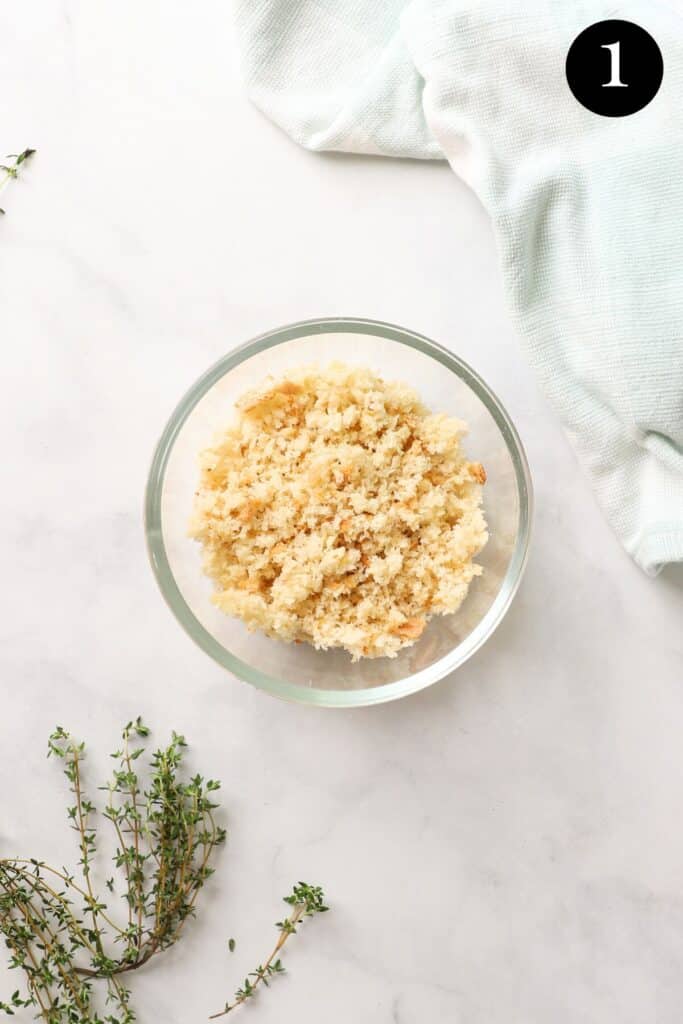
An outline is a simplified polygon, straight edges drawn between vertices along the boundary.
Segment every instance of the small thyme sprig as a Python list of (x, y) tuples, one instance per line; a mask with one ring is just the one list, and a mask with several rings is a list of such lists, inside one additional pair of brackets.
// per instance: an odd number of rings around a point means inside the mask
[[(104, 788), (108, 795), (103, 817), (113, 824), (117, 845), (114, 860), (124, 877), (128, 924), (118, 925), (94, 890), (90, 871), (97, 844), (96, 807), (84, 794), (82, 767), (86, 748), (60, 726), (50, 736), (47, 754), (61, 759), (75, 800), (66, 813), (77, 835), (82, 885), (65, 868), (59, 871), (37, 860), (0, 859), (0, 930), (10, 951), (10, 968), (22, 968), (29, 991), (24, 998), (17, 989), (8, 1002), (0, 1002), (0, 1010), (12, 1015), (17, 1008), (33, 1006), (45, 1024), (131, 1024), (136, 1020), (129, 1003), (129, 992), (119, 978), (176, 942), (186, 921), (194, 915), (197, 895), (214, 870), (208, 865), (215, 848), (225, 841), (225, 830), (216, 825), (213, 813), (217, 806), (209, 796), (221, 785), (198, 774), (185, 782), (181, 771), (186, 741), (174, 732), (170, 745), (153, 753), (147, 786), (138, 774), (137, 763), (145, 748), (137, 744), (150, 733), (139, 717), (123, 729), (123, 747), (112, 755), (117, 764), (111, 780)], [(102, 1018), (93, 1004), (94, 980), (104, 981), (109, 1012)], [(116, 888), (113, 877), (104, 884), (111, 893)], [(119, 949), (110, 948), (111, 937)]]
[(296, 933), (298, 923), (305, 917), (325, 912), (329, 909), (324, 903), (324, 894), (320, 887), (301, 882), (293, 887), (291, 894), (283, 898), (293, 909), (288, 917), (276, 923), (280, 933), (276, 944), (267, 960), (248, 975), (241, 987), (236, 990), (233, 1003), (226, 1003), (222, 1010), (210, 1016), (211, 1021), (227, 1014), (252, 997), (261, 982), (268, 988), (270, 979), (285, 970), (278, 955), (289, 937)]
[[(4, 175), (0, 180), (0, 191), (2, 191), (9, 181), (18, 177), (18, 168), (37, 151), (34, 149), (25, 149), (21, 154), (8, 154), (7, 159), (14, 159), (14, 164), (10, 165), (0, 164), (0, 171), (5, 171)], [(4, 215), (6, 211), (0, 207), (0, 215)]]

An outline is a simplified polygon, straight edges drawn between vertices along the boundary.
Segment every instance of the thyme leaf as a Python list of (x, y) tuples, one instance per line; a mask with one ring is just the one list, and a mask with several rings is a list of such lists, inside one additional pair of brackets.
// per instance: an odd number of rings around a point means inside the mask
[[(2, 191), (9, 181), (18, 177), (19, 167), (30, 157), (37, 151), (34, 149), (26, 149), (19, 154), (8, 154), (7, 159), (14, 159), (14, 163), (10, 165), (4, 164), (0, 164), (0, 170), (5, 173), (0, 179), (0, 191)], [(6, 211), (0, 207), (0, 215), (4, 215)], [(0, 1003), (0, 1010), (4, 1005)]]

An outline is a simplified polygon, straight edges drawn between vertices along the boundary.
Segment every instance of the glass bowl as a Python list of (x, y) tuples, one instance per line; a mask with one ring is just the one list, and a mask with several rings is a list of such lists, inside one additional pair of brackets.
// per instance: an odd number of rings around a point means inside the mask
[[(276, 696), (319, 706), (351, 707), (378, 703), (411, 694), (437, 681), (464, 663), (492, 634), (512, 601), (524, 570), (530, 538), (532, 492), (529, 468), (519, 437), (502, 405), (481, 378), (457, 357), (429, 339), (399, 327), (363, 319), (322, 319), (293, 324), (265, 334), (230, 352), (199, 379), (179, 403), (162, 434), (151, 465), (145, 501), (146, 534), (152, 567), (165, 599), (182, 626), (203, 649), (232, 674)], [(248, 631), (241, 621), (225, 615), (211, 603), (212, 584), (200, 570), (200, 546), (188, 537), (187, 530), (198, 473), (198, 453), (211, 442), (217, 430), (229, 421), (235, 399), (270, 375), (313, 362), (324, 364), (334, 360), (368, 367), (385, 377), (411, 383), (429, 409), (463, 418), (470, 427), (464, 450), (486, 467), (488, 478), (484, 491), (484, 507), (491, 537), (477, 560), (485, 570), (472, 584), (466, 600), (455, 615), (433, 617), (418, 642), (392, 658), (363, 659), (356, 663), (342, 650), (317, 651), (306, 644), (290, 644)]]

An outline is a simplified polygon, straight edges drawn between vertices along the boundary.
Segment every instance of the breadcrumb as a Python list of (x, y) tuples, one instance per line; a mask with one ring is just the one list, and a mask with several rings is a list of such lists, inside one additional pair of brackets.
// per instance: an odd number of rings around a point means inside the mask
[(426, 410), (413, 390), (402, 383), (386, 382), (369, 370), (335, 363), (324, 369), (309, 366), (269, 380), (237, 401), (237, 421), (200, 455), (201, 475), (190, 532), (203, 547), (203, 569), (215, 584), (214, 602), (226, 613), (240, 617), (250, 628), (287, 641), (307, 642), (320, 649), (340, 647), (359, 657), (393, 656), (420, 637), (431, 615), (455, 613), (465, 597), (471, 580), (483, 571), (473, 560), (489, 537), (481, 505), (485, 470), (480, 463), (466, 461), (459, 444), (467, 428), (462, 421)]

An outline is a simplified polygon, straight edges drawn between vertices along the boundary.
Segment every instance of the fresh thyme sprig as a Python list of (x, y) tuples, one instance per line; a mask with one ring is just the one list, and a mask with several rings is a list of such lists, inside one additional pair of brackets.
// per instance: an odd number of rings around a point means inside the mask
[(292, 908), (290, 915), (275, 925), (280, 931), (277, 942), (270, 955), (264, 963), (251, 972), (244, 981), (243, 986), (237, 989), (232, 1003), (226, 1003), (222, 1010), (210, 1016), (210, 1021), (226, 1015), (253, 996), (259, 984), (263, 983), (268, 988), (270, 979), (285, 970), (278, 955), (290, 936), (296, 933), (298, 923), (305, 917), (325, 912), (329, 909), (324, 903), (324, 894), (320, 887), (301, 882), (293, 887), (291, 894), (283, 898)]
[[(25, 149), (21, 154), (8, 154), (7, 159), (14, 159), (14, 164), (10, 165), (0, 164), (0, 171), (5, 171), (4, 175), (0, 180), (0, 191), (2, 191), (9, 181), (18, 177), (19, 167), (31, 156), (37, 151), (34, 149)], [(4, 215), (6, 211), (0, 207), (0, 215)]]
[[(198, 893), (214, 870), (208, 864), (216, 847), (225, 841), (225, 830), (216, 825), (213, 813), (217, 806), (210, 796), (221, 784), (198, 775), (186, 781), (181, 770), (186, 741), (175, 732), (169, 745), (153, 753), (147, 785), (138, 774), (137, 763), (145, 750), (138, 742), (147, 738), (150, 732), (139, 718), (123, 729), (123, 747), (112, 755), (117, 765), (106, 787), (107, 799), (103, 815), (113, 826), (116, 839), (115, 866), (123, 872), (127, 924), (117, 924), (93, 888), (91, 869), (97, 845), (96, 808), (84, 793), (82, 767), (86, 748), (59, 726), (49, 738), (48, 754), (61, 758), (75, 800), (67, 813), (78, 840), (82, 885), (65, 868), (59, 871), (37, 860), (0, 859), (0, 930), (10, 951), (10, 967), (23, 969), (28, 991), (25, 997), (17, 990), (0, 1008), (11, 1015), (20, 1007), (34, 1007), (45, 1024), (131, 1024), (136, 1019), (129, 1003), (130, 994), (119, 978), (176, 942), (187, 919), (193, 916)], [(103, 979), (109, 1011), (102, 1018), (93, 1003), (95, 979)], [(111, 893), (116, 884), (113, 877), (105, 883)]]

